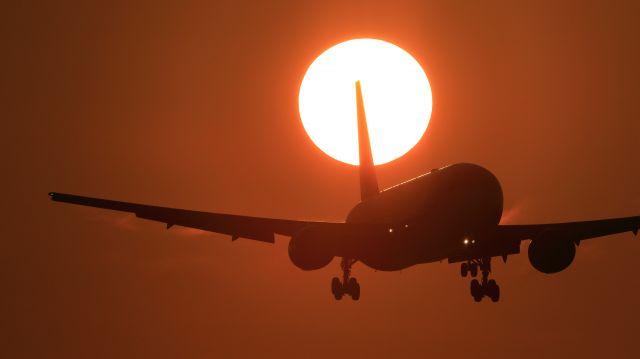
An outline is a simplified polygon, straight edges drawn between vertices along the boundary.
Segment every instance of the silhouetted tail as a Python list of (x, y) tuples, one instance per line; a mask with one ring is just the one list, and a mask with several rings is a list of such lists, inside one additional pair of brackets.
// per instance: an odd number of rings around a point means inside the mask
[(360, 180), (361, 200), (363, 201), (379, 193), (379, 189), (372, 154), (368, 128), (366, 118), (362, 93), (361, 85), (360, 81), (356, 81), (356, 91), (357, 113), (358, 132), (359, 154), (359, 164)]

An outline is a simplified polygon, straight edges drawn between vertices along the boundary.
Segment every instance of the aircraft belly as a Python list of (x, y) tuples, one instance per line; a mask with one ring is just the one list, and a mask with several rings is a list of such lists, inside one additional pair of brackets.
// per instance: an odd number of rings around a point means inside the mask
[(394, 229), (394, 232), (384, 239), (377, 239), (369, 238), (361, 248), (356, 258), (366, 265), (376, 270), (385, 271), (395, 271), (405, 269), (414, 265), (434, 262), (446, 259), (453, 251), (457, 249), (457, 240), (454, 244), (454, 239), (457, 235), (450, 233), (443, 233), (439, 231), (411, 231), (406, 228), (404, 232), (402, 229)]

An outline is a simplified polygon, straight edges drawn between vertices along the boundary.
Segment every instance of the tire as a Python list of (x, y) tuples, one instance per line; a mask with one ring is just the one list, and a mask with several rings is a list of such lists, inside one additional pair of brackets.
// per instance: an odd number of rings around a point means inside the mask
[(355, 282), (353, 287), (351, 288), (352, 292), (351, 293), (352, 299), (356, 301), (360, 299), (360, 287), (359, 283)]
[(344, 294), (344, 289), (341, 283), (339, 278), (335, 277), (332, 280), (331, 284), (332, 294), (333, 294), (335, 299), (337, 300), (341, 300)]
[(474, 278), (471, 282), (470, 287), (470, 291), (472, 296), (476, 302), (480, 302), (482, 299), (484, 295), (482, 288), (478, 280)]
[(495, 280), (490, 280), (487, 284), (487, 293), (490, 298), (493, 302), (498, 302), (500, 297), (500, 289)]
[(494, 297), (491, 298), (493, 302), (498, 302), (500, 299), (500, 287), (497, 285), (495, 289)]
[(472, 264), (470, 267), (470, 273), (472, 277), (476, 277), (478, 273), (478, 265), (476, 264)]
[(469, 267), (468, 263), (462, 263), (461, 266), (461, 275), (462, 277), (466, 277), (468, 273), (469, 269)]
[(358, 300), (360, 297), (360, 286), (356, 279), (354, 278), (350, 278), (345, 289), (345, 293), (346, 292), (351, 296), (353, 300)]

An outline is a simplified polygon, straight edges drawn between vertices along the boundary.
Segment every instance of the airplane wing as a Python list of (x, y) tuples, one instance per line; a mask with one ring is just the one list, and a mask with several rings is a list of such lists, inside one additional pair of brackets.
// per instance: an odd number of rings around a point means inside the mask
[(640, 225), (640, 216), (619, 218), (574, 222), (546, 224), (506, 225), (499, 225), (495, 234), (497, 239), (511, 241), (515, 240), (520, 241), (528, 239), (533, 239), (544, 234), (553, 234), (554, 237), (562, 237), (573, 240), (577, 244), (582, 240), (608, 235), (626, 232), (630, 231), (637, 235)]
[(487, 245), (465, 250), (451, 255), (448, 259), (450, 263), (458, 262), (476, 258), (501, 256), (505, 259), (507, 255), (520, 253), (520, 243), (524, 240), (544, 239), (555, 240), (571, 240), (577, 245), (583, 240), (630, 231), (637, 235), (640, 225), (640, 216), (587, 221), (560, 223), (543, 224), (499, 225), (493, 230), (477, 236), (481, 243), (490, 243)]
[(50, 200), (107, 209), (133, 213), (140, 218), (162, 222), (166, 224), (167, 228), (176, 225), (231, 235), (233, 240), (241, 237), (265, 242), (274, 243), (274, 234), (292, 236), (302, 228), (311, 224), (332, 227), (342, 225), (342, 223), (318, 222), (265, 218), (206, 212), (155, 206), (124, 202), (52, 192), (49, 194)]

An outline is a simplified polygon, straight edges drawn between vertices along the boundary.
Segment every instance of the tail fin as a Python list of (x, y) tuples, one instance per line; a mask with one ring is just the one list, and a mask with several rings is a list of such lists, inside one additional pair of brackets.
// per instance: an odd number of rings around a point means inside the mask
[(367, 123), (366, 118), (360, 81), (356, 81), (356, 91), (357, 113), (358, 132), (359, 154), (359, 164), (360, 180), (361, 200), (363, 201), (379, 193), (379, 189), (372, 154)]

